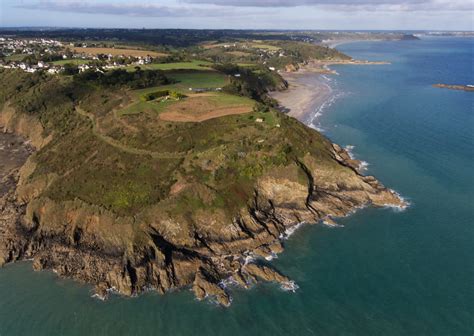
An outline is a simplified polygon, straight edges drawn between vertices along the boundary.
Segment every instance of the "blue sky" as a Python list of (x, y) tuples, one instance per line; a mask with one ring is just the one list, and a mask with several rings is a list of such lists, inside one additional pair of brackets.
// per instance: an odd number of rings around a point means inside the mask
[(394, 29), (409, 30), (413, 29), (440, 30), (473, 30), (474, 12), (474, 0), (468, 0), (144, 0), (140, 1), (134, 0), (0, 0), (0, 27), (23, 26), (92, 27), (155, 28), (217, 28), (288, 29)]

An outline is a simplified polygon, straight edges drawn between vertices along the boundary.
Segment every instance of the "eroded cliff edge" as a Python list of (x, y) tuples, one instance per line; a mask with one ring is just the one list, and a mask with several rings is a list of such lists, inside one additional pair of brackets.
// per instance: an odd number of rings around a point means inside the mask
[[(316, 223), (347, 215), (358, 208), (366, 206), (406, 206), (399, 196), (379, 183), (374, 177), (360, 175), (357, 161), (351, 159), (347, 152), (318, 133), (295, 120), (275, 111), (270, 124), (263, 125), (247, 118), (238, 121), (242, 126), (228, 139), (229, 133), (213, 135), (219, 138), (211, 145), (201, 148), (202, 139), (198, 140), (178, 158), (123, 153), (93, 134), (88, 120), (74, 111), (78, 104), (83, 108), (90, 107), (83, 102), (96, 96), (92, 95), (80, 101), (65, 101), (61, 107), (75, 123), (70, 129), (53, 128), (42, 118), (20, 111), (21, 105), (12, 100), (4, 101), (1, 122), (2, 128), (33, 138), (37, 150), (18, 171), (10, 175), (18, 181), (17, 187), (9, 189), (1, 198), (0, 233), (0, 264), (31, 258), (35, 269), (52, 269), (59, 275), (95, 285), (97, 293), (104, 296), (109, 288), (125, 295), (134, 295), (150, 288), (162, 292), (191, 286), (197, 298), (212, 297), (225, 306), (232, 300), (222, 281), (231, 279), (240, 286), (247, 287), (258, 281), (275, 281), (290, 289), (294, 286), (290, 279), (271, 267), (249, 257), (256, 256), (267, 257), (283, 250), (282, 240), (289, 230), (300, 223)], [(168, 168), (167, 173), (151, 190), (163, 186), (162, 194), (137, 210), (129, 205), (142, 201), (141, 193), (124, 203), (122, 194), (116, 195), (122, 184), (101, 186), (107, 192), (94, 198), (86, 192), (96, 192), (84, 187), (92, 180), (93, 185), (104, 183), (104, 162), (114, 159), (111, 167), (127, 174), (144, 174), (143, 162), (135, 169), (131, 161), (149, 161), (155, 175)], [(144, 188), (154, 181), (139, 179)], [(194, 126), (214, 129), (215, 124), (203, 125)], [(134, 194), (136, 189), (126, 189), (126, 195)], [(49, 111), (48, 102), (44, 101), (44, 111)], [(229, 117), (234, 129), (236, 120)], [(210, 135), (203, 133), (202, 137), (209, 140)], [(136, 182), (127, 180), (127, 186)]]

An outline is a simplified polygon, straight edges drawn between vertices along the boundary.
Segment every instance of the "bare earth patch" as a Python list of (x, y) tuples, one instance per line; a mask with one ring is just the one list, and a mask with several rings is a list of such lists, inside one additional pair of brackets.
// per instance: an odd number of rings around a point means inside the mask
[(248, 113), (252, 111), (252, 107), (246, 104), (225, 106), (220, 105), (206, 98), (212, 95), (206, 94), (202, 94), (197, 97), (191, 97), (169, 107), (166, 112), (164, 112), (159, 115), (160, 119), (167, 121), (182, 122), (199, 122), (228, 115), (232, 115)]

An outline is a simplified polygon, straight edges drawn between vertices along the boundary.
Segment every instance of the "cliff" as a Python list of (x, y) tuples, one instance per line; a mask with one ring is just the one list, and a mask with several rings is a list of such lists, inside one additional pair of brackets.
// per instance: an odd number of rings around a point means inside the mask
[[(283, 241), (289, 230), (301, 223), (328, 223), (364, 206), (406, 206), (396, 193), (386, 188), (373, 177), (360, 175), (357, 161), (351, 159), (347, 152), (310, 128), (277, 111), (222, 117), (199, 123), (173, 123), (142, 121), (131, 123), (144, 116), (132, 116), (118, 124), (109, 121), (117, 117), (114, 108), (125, 102), (126, 93), (88, 91), (78, 99), (65, 95), (58, 106), (42, 98), (42, 92), (50, 93), (51, 87), (63, 92), (65, 83), (42, 78), (22, 92), (21, 102), (15, 92), (5, 92), (0, 120), (4, 129), (21, 132), (11, 121), (24, 119), (41, 124), (42, 130), (34, 135), (37, 150), (19, 170), (10, 174), (19, 183), (2, 194), (0, 205), (0, 264), (32, 258), (35, 270), (52, 269), (59, 275), (95, 285), (97, 294), (105, 297), (110, 288), (124, 295), (134, 295), (151, 288), (161, 293), (190, 286), (198, 299), (209, 297), (226, 306), (231, 302), (226, 280), (247, 288), (258, 281), (274, 281), (291, 290), (295, 283), (260, 259), (283, 251)], [(132, 126), (147, 132), (160, 123), (164, 125), (154, 143), (134, 136)], [(23, 104), (27, 94), (34, 94), (37, 105)], [(92, 120), (75, 111), (79, 106), (95, 116)], [(0, 81), (13, 80), (11, 72), (0, 73)], [(27, 76), (15, 81), (32, 81)], [(30, 106), (30, 113), (21, 110)]]

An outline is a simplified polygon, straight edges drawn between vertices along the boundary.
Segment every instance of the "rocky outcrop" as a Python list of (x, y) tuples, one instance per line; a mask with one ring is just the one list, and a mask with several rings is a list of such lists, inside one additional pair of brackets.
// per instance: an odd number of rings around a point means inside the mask
[[(193, 228), (193, 241), (181, 241), (162, 233), (150, 223), (142, 225), (146, 232), (135, 232), (132, 218), (120, 218), (102, 209), (85, 204), (79, 201), (58, 204), (50, 200), (33, 200), (27, 205), (19, 205), (12, 191), (2, 197), (0, 224), (0, 263), (32, 258), (35, 270), (52, 269), (60, 276), (72, 278), (88, 283), (96, 284), (97, 294), (104, 297), (111, 289), (124, 295), (133, 295), (148, 289), (154, 289), (161, 293), (174, 289), (190, 286), (198, 299), (211, 298), (225, 306), (230, 305), (231, 299), (223, 281), (231, 278), (236, 285), (247, 287), (260, 281), (269, 281), (279, 283), (286, 288), (294, 288), (290, 279), (268, 265), (247, 261), (268, 258), (283, 251), (282, 241), (289, 229), (302, 222), (315, 223), (346, 215), (356, 208), (371, 204), (379, 206), (391, 205), (404, 207), (404, 203), (395, 193), (385, 188), (373, 177), (359, 175), (353, 161), (343, 149), (335, 144), (333, 154), (339, 164), (352, 168), (342, 176), (332, 179), (328, 177), (329, 172), (320, 168), (309, 158), (304, 162), (295, 163), (292, 169), (300, 169), (306, 177), (306, 183), (297, 182), (288, 177), (265, 177), (259, 180), (253, 199), (247, 209), (243, 209), (240, 215), (232, 220), (228, 233), (222, 232), (222, 237), (213, 237), (197, 228)], [(136, 244), (122, 238), (136, 236), (132, 240)], [(101, 230), (107, 230), (107, 240)], [(212, 220), (212, 214), (208, 214), (207, 221)]]
[(265, 173), (257, 179), (251, 197), (246, 204), (231, 216), (223, 208), (201, 209), (182, 215), (172, 215), (167, 210), (179, 195), (190, 190), (212, 200), (214, 190), (208, 186), (182, 182), (180, 188), (173, 188), (167, 199), (135, 216), (122, 216), (78, 199), (66, 201), (55, 201), (42, 193), (54, 175), (43, 175), (43, 180), (28, 178), (35, 169), (34, 160), (29, 160), (20, 170), (12, 168), (5, 177), (12, 181), (0, 197), (0, 265), (18, 260), (33, 259), (34, 270), (51, 269), (62, 277), (71, 278), (94, 285), (98, 295), (105, 298), (111, 290), (129, 296), (152, 289), (161, 293), (190, 286), (198, 299), (210, 298), (227, 307), (231, 302), (229, 283), (247, 288), (260, 281), (278, 282), (284, 289), (296, 289), (295, 284), (290, 279), (273, 268), (266, 260), (283, 251), (283, 239), (300, 223), (333, 223), (334, 218), (345, 216), (355, 209), (369, 205), (405, 207), (405, 203), (397, 194), (381, 185), (374, 177), (361, 175), (358, 169), (359, 162), (351, 158), (348, 152), (335, 144), (326, 149), (333, 160), (323, 163), (309, 154)]
[(440, 88), (442, 88), (454, 90), (459, 90), (471, 92), (474, 92), (474, 85), (459, 85), (441, 84), (434, 84), (433, 87)]
[(40, 122), (32, 116), (16, 113), (13, 107), (7, 102), (0, 110), (0, 130), (4, 132), (14, 133), (28, 139), (33, 146), (37, 149), (39, 149), (48, 144), (52, 139), (52, 135), (45, 135), (44, 130)]

